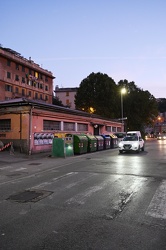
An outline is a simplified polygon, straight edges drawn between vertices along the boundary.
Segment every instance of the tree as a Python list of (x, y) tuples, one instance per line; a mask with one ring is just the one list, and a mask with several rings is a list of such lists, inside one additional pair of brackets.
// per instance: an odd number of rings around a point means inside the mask
[(153, 95), (151, 95), (149, 91), (144, 91), (138, 87), (136, 86), (134, 82), (129, 82), (126, 80), (121, 80), (118, 84), (119, 91), (122, 87), (126, 87), (127, 93), (123, 98), (124, 98), (124, 114), (127, 118), (127, 126), (128, 130), (137, 130), (144, 131), (144, 126), (151, 125), (153, 124), (155, 118), (158, 114), (158, 109), (157, 102)]
[(166, 112), (166, 98), (160, 98), (158, 101), (158, 108), (160, 113), (162, 113)]
[(76, 94), (75, 99), (75, 101), (76, 109), (81, 110), (83, 110), (87, 112), (92, 112), (99, 115), (109, 118), (116, 118), (117, 116), (117, 107), (116, 103), (117, 99), (117, 86), (113, 79), (109, 77), (108, 76), (107, 74), (97, 73), (91, 73), (90, 75), (81, 82)]
[(61, 99), (60, 101), (58, 97), (53, 96), (52, 100), (52, 104), (55, 105), (60, 106), (64, 106), (62, 103)]

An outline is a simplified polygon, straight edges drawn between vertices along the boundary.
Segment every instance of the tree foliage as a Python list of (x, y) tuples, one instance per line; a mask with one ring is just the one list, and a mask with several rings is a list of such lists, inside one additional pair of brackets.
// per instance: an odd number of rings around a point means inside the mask
[(158, 108), (160, 113), (162, 113), (166, 112), (166, 98), (161, 98), (160, 100), (159, 98), (158, 104)]
[(91, 73), (90, 75), (81, 82), (76, 94), (75, 99), (75, 104), (77, 109), (79, 110), (83, 110), (87, 112), (89, 112), (89, 110), (93, 110), (95, 114), (101, 115), (101, 116), (109, 118), (115, 118), (117, 110), (116, 106), (117, 94), (117, 86), (113, 79), (109, 77), (105, 74), (99, 73)]
[(112, 78), (105, 74), (99, 73), (92, 73), (81, 82), (75, 97), (75, 104), (77, 109), (82, 110), (89, 112), (93, 110), (95, 114), (101, 115), (101, 116), (114, 119), (120, 119), (122, 115), (121, 104), (121, 90), (124, 86), (128, 92), (123, 96), (123, 117), (127, 117), (127, 130), (139, 130), (143, 131), (143, 127), (152, 124), (154, 120), (158, 113), (158, 109), (157, 102), (153, 95), (151, 95), (149, 91), (145, 91), (136, 86), (133, 81), (129, 83), (126, 79), (119, 81), (117, 85)]
[(144, 130), (144, 126), (151, 125), (153, 124), (154, 120), (158, 113), (157, 102), (153, 95), (152, 96), (148, 90), (144, 91), (138, 87), (136, 86), (134, 82), (129, 82), (126, 80), (121, 80), (118, 84), (119, 91), (122, 87), (122, 86), (126, 88), (127, 92), (123, 99), (124, 116), (128, 117), (127, 118), (127, 129), (130, 130), (138, 130), (142, 131)]
[(61, 99), (60, 101), (58, 97), (53, 96), (52, 100), (52, 104), (55, 105), (60, 106), (64, 106), (62, 103)]

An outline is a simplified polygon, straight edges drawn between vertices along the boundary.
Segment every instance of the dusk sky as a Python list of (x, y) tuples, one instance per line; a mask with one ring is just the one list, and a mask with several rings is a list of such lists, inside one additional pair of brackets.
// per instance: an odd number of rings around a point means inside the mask
[(79, 87), (82, 80), (92, 73), (105, 73), (117, 83), (122, 80), (134, 81), (137, 86), (145, 91), (146, 89), (157, 98), (166, 98), (166, 11), (166, 0), (61, 0), (29, 0), (25, 1), (21, 0), (0, 0), (0, 7), (1, 11), (0, 18), (1, 35), (0, 44), (4, 47), (12, 49), (20, 53), (24, 58), (30, 58), (42, 67), (52, 72), (55, 77), (54, 84), (60, 87)]

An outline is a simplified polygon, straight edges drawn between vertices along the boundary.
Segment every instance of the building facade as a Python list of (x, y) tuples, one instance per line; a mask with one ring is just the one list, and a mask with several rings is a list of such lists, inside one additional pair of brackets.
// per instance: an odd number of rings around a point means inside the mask
[(109, 134), (113, 132), (119, 132), (123, 131), (123, 124), (109, 119), (103, 118), (99, 116), (81, 111), (75, 110), (41, 102), (28, 99), (24, 98), (19, 98), (17, 99), (13, 99), (6, 101), (0, 102), (0, 141), (2, 141), (4, 145), (8, 143), (12, 143), (15, 149), (28, 154), (32, 154), (40, 152), (46, 152), (51, 150), (52, 146), (52, 141), (54, 137), (63, 137), (67, 134), (89, 134), (94, 135)]
[(54, 93), (55, 91), (55, 96), (61, 101), (63, 105), (73, 109), (75, 109), (75, 105), (74, 100), (75, 102), (75, 96), (77, 92), (77, 88), (78, 90), (77, 86), (76, 88), (60, 88), (58, 87), (60, 86), (56, 85), (55, 89)]
[(48, 104), (52, 104), (53, 87), (53, 81), (54, 77), (51, 72), (42, 68), (37, 64), (32, 61), (31, 58), (27, 59), (21, 56), (20, 53), (8, 48), (4, 48), (0, 46), (0, 101), (3, 101), (23, 97), (28, 98), (34, 100), (39, 100)]

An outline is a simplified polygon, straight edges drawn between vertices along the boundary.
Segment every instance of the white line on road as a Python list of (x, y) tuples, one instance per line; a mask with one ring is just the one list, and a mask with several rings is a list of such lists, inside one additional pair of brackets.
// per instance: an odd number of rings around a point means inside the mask
[(149, 206), (145, 214), (152, 217), (157, 218), (159, 218), (166, 219), (166, 180), (163, 180), (161, 184), (156, 191), (156, 192), (153, 197)]

